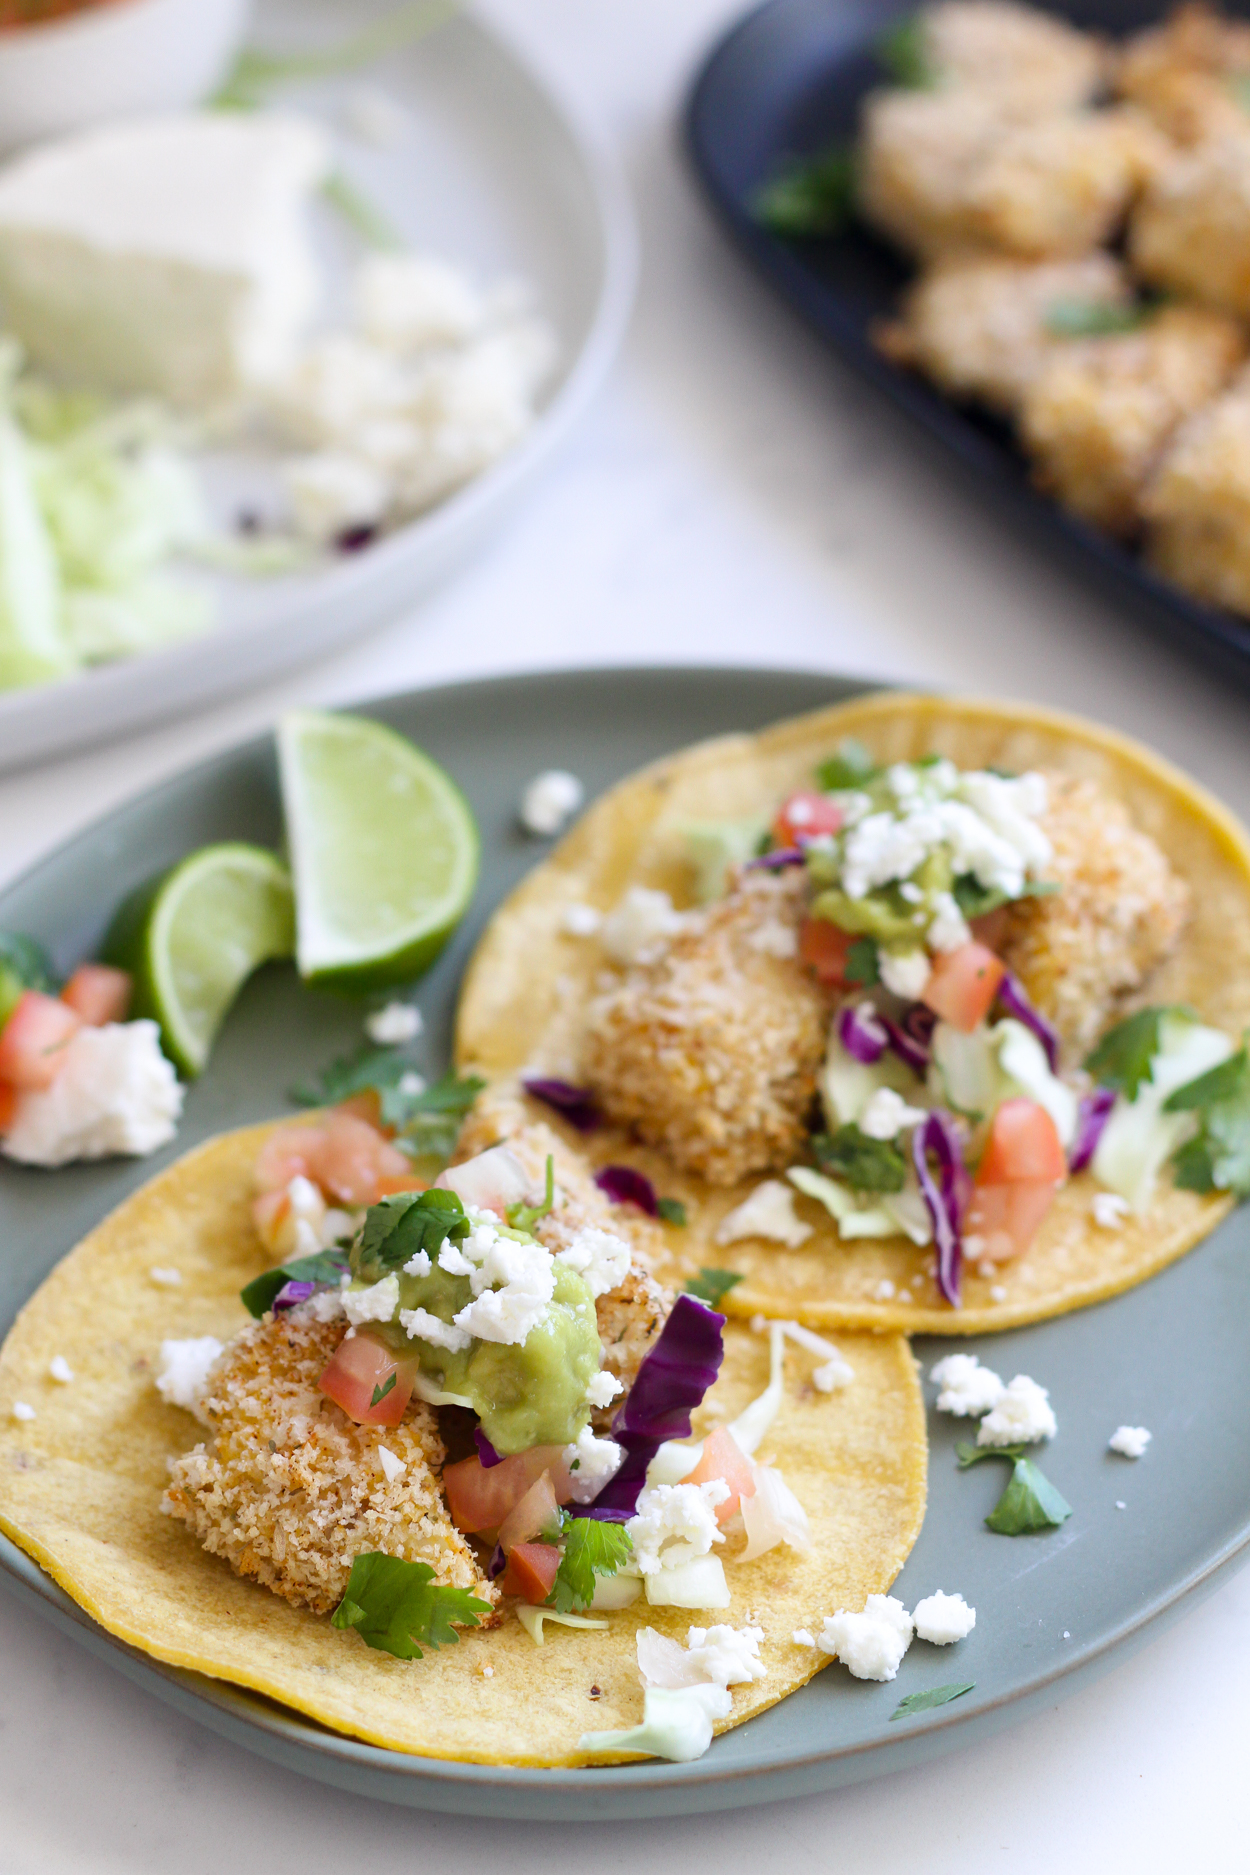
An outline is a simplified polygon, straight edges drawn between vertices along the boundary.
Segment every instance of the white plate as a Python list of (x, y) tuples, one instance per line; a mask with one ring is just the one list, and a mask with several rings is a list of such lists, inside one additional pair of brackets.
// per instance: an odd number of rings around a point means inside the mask
[[(342, 138), (343, 165), (409, 240), (489, 278), (518, 273), (530, 281), (559, 339), (560, 359), (543, 392), (539, 419), (525, 440), (492, 468), (427, 514), (360, 553), (297, 577), (233, 583), (223, 598), (220, 624), (204, 636), (42, 687), (0, 694), (0, 770), (105, 739), (251, 686), (393, 615), (439, 581), (505, 513), (585, 407), (612, 362), (628, 319), (637, 265), (632, 209), (617, 169), (597, 141), (533, 75), (510, 46), (478, 21), (462, 16), (355, 80), (282, 91), (282, 100), (341, 122), (344, 98), (354, 82), (375, 83), (405, 108), (406, 126), (398, 147), (379, 151)], [(260, 7), (255, 43), (290, 50), (336, 44), (395, 0), (272, 0)]]

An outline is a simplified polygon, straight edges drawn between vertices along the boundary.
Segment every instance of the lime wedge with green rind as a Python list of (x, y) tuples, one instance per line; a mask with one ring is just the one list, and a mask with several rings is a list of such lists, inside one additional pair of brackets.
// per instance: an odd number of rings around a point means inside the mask
[(225, 843), (202, 848), (137, 890), (120, 906), (104, 943), (104, 960), (130, 971), (134, 980), (131, 1017), (152, 1017), (160, 1026), (162, 1048), (185, 1078), (194, 1078), (204, 1069), (222, 1021), (245, 980), (262, 962), (293, 956), (295, 933), (294, 903), (289, 872), (273, 852), (245, 843)]
[(467, 801), (446, 772), (403, 736), (370, 718), (297, 710), (282, 719), (278, 732), (279, 763), (297, 910), (297, 957), (300, 974), (311, 983), (351, 993), (364, 993), (410, 982), (431, 965), (468, 909), (477, 880), (480, 851), (478, 831)]

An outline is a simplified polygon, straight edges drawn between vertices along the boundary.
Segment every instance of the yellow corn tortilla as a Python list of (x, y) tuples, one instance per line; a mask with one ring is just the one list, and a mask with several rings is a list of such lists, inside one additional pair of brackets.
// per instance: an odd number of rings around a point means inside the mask
[[(549, 1626), (539, 1649), (509, 1611), (490, 1632), (463, 1631), (459, 1645), (400, 1662), (233, 1573), (160, 1509), (168, 1461), (207, 1435), (191, 1415), (162, 1401), (153, 1383), (162, 1339), (213, 1334), (224, 1341), (248, 1320), (237, 1292), (267, 1265), (249, 1216), (254, 1162), (269, 1128), (255, 1127), (210, 1140), (131, 1197), (57, 1267), (20, 1314), (0, 1352), (0, 1527), (108, 1631), (161, 1660), (254, 1689), (333, 1729), (382, 1746), (435, 1759), (540, 1766), (619, 1761), (619, 1753), (589, 1757), (576, 1747), (582, 1733), (639, 1724), (643, 1705), (634, 1634), (646, 1624), (684, 1643), (689, 1625), (760, 1620), (768, 1678), (736, 1689), (728, 1730), (795, 1690), (827, 1663), (824, 1656), (791, 1643), (791, 1632), (889, 1587), (916, 1540), (925, 1508), (927, 1452), (923, 1406), (914, 1362), (903, 1337), (851, 1339), (846, 1345), (855, 1380), (834, 1395), (814, 1391), (809, 1376), (818, 1359), (796, 1349), (787, 1353), (785, 1406), (759, 1456), (772, 1455), (809, 1515), (815, 1543), (807, 1555), (784, 1547), (728, 1574), (734, 1606), (715, 1615), (637, 1605), (609, 1615), (607, 1632)], [(768, 1340), (733, 1324), (721, 1377), (695, 1421), (699, 1434), (734, 1415), (768, 1383)], [(66, 1386), (49, 1378), (49, 1364), (59, 1353), (76, 1377)], [(180, 1270), (178, 1287), (157, 1286), (152, 1267)], [(35, 1407), (33, 1422), (11, 1418), (15, 1399)]]
[[(778, 724), (758, 734), (722, 737), (662, 759), (604, 795), (503, 905), (486, 931), (466, 976), (456, 1031), (458, 1067), (501, 1082), (535, 1071), (577, 1080), (581, 1030), (604, 958), (597, 940), (567, 935), (562, 916), (571, 902), (609, 910), (631, 884), (663, 888), (680, 908), (693, 904), (693, 875), (681, 829), (691, 821), (756, 817), (770, 820), (789, 792), (814, 783), (814, 770), (846, 736), (858, 738), (882, 763), (942, 753), (964, 768), (1054, 768), (1092, 780), (1119, 797), (1194, 889), (1194, 914), (1176, 953), (1152, 976), (1138, 1003), (1190, 1003), (1208, 1021), (1236, 1038), (1250, 1022), (1250, 842), (1235, 816), (1189, 778), (1135, 742), (1082, 719), (1022, 705), (885, 692)], [(949, 1307), (937, 1293), (930, 1248), (918, 1249), (903, 1237), (843, 1243), (821, 1204), (799, 1195), (795, 1208), (814, 1233), (798, 1250), (756, 1238), (718, 1246), (715, 1227), (764, 1176), (724, 1189), (675, 1172), (664, 1157), (611, 1128), (581, 1142), (596, 1164), (629, 1162), (649, 1174), (660, 1193), (685, 1202), (689, 1228), (667, 1230), (672, 1266), (657, 1273), (679, 1283), (705, 1265), (742, 1275), (721, 1306), (742, 1317), (759, 1312), (823, 1327), (963, 1335), (1013, 1327), (1091, 1304), (1144, 1280), (1194, 1246), (1228, 1213), (1232, 1200), (1174, 1189), (1166, 1169), (1148, 1214), (1113, 1231), (1095, 1226), (1089, 1205), (1097, 1186), (1087, 1172), (1064, 1187), (1028, 1255), (984, 1278), (966, 1262), (961, 1309)]]

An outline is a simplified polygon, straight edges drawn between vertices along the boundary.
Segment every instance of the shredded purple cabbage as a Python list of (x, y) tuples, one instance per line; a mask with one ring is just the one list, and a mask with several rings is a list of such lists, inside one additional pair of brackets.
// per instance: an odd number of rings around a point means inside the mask
[(623, 1521), (634, 1514), (650, 1462), (663, 1441), (687, 1436), (691, 1429), (691, 1415), (715, 1381), (724, 1357), (723, 1328), (726, 1318), (686, 1292), (679, 1295), (660, 1335), (642, 1362), (631, 1390), (613, 1423), (612, 1435), (625, 1449), (625, 1462), (592, 1504), (578, 1513), (604, 1521)]
[(864, 1065), (870, 1065), (878, 1061), (887, 1046), (889, 1026), (883, 1018), (878, 1017), (871, 1004), (848, 1004), (841, 1012), (838, 1024), (838, 1036), (842, 1047), (851, 1058)]
[(744, 870), (748, 871), (755, 870), (775, 871), (805, 863), (805, 854), (801, 846), (796, 846), (776, 849), (747, 861)]
[[(950, 1116), (936, 1109), (913, 1133), (913, 1159), (922, 1194), (931, 1220), (937, 1252), (937, 1281), (941, 1294), (952, 1307), (960, 1306), (960, 1284), (962, 1261), (961, 1221), (971, 1190), (971, 1182), (963, 1161), (959, 1137)], [(939, 1183), (934, 1179), (928, 1160), (930, 1152), (938, 1162)]]
[(591, 1090), (577, 1087), (560, 1079), (534, 1078), (521, 1081), (526, 1093), (552, 1107), (571, 1125), (580, 1132), (589, 1133), (602, 1124), (602, 1114), (595, 1101)]
[(492, 1468), (502, 1462), (502, 1457), (478, 1425), (474, 1430), (474, 1439), (479, 1459), (484, 1468)]
[(493, 1581), (505, 1571), (507, 1559), (503, 1547), (497, 1543), (493, 1551), (486, 1571), (488, 1579)]
[(930, 1052), (929, 1047), (915, 1039), (902, 1025), (883, 1015), (880, 1019), (890, 1050), (919, 1076), (923, 1077), (927, 1072), (930, 1062)]
[(1069, 1171), (1074, 1174), (1084, 1170), (1092, 1160), (1116, 1099), (1115, 1092), (1109, 1088), (1099, 1087), (1081, 1099), (1075, 1136), (1069, 1157)]
[(615, 1203), (628, 1203), (634, 1205), (649, 1216), (659, 1217), (658, 1197), (652, 1181), (640, 1171), (627, 1165), (610, 1165), (602, 1168), (595, 1174), (594, 1183)]
[(905, 1034), (927, 1051), (930, 1049), (933, 1034), (937, 1021), (936, 1013), (922, 1002), (917, 1001), (908, 1005), (900, 1019), (900, 1025)]
[(1033, 1006), (1018, 979), (1008, 971), (1002, 979), (997, 992), (997, 998), (1009, 1014), (1029, 1029), (1042, 1044), (1052, 1073), (1057, 1073), (1059, 1064), (1059, 1040), (1055, 1029)]
[(274, 1314), (291, 1309), (306, 1301), (320, 1289), (328, 1286), (311, 1281), (288, 1280), (278, 1292), (271, 1304)]

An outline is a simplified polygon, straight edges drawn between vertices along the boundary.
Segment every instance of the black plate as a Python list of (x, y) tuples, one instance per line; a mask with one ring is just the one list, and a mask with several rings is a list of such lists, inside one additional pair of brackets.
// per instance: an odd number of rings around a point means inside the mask
[[(729, 234), (765, 277), (842, 357), (943, 443), (993, 493), (1003, 510), (1084, 568), (1145, 624), (1250, 684), (1250, 626), (1228, 613), (1195, 601), (1155, 575), (1133, 551), (1061, 510), (1032, 489), (1026, 463), (1003, 423), (949, 401), (920, 377), (891, 364), (873, 348), (868, 335), (872, 321), (895, 310), (901, 289), (914, 270), (857, 224), (837, 238), (802, 243), (776, 238), (752, 220), (747, 204), (784, 157), (809, 154), (833, 140), (855, 137), (861, 99), (869, 88), (889, 81), (872, 51), (883, 30), (915, 9), (896, 0), (770, 0), (732, 29), (710, 54), (695, 82), (685, 115), (688, 145), (696, 172)], [(1133, 0), (1073, 0), (1049, 9), (1080, 25), (1120, 38), (1172, 10), (1169, 4), (1135, 4)], [(1250, 14), (1250, 5), (1232, 5), (1228, 11)]]

